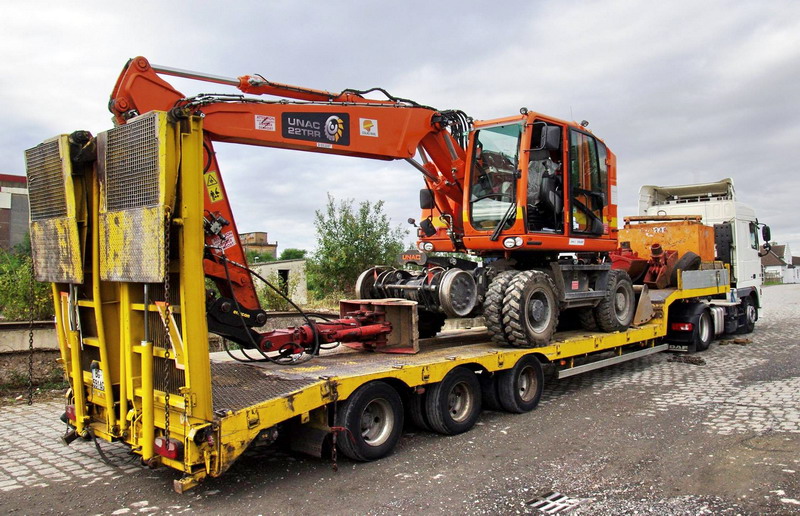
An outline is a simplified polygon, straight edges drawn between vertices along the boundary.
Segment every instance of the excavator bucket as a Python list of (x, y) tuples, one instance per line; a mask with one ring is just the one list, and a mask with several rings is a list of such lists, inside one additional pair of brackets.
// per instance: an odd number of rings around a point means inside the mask
[(636, 292), (638, 300), (632, 324), (635, 326), (639, 326), (648, 322), (653, 318), (654, 314), (653, 304), (649, 295), (649, 287), (646, 285), (635, 285), (634, 289)]

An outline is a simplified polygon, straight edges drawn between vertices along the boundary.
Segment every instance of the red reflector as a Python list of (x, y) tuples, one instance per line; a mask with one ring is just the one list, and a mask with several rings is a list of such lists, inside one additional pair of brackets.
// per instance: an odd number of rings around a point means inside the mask
[(75, 406), (73, 405), (67, 405), (65, 411), (67, 418), (71, 421), (76, 421), (77, 417), (76, 416)]
[(155, 438), (154, 443), (154, 449), (157, 454), (169, 459), (175, 460), (179, 459), (182, 451), (182, 443), (173, 438), (167, 439), (164, 437), (160, 436)]
[(674, 331), (692, 331), (693, 329), (693, 324), (691, 323), (681, 322), (671, 323), (671, 329)]

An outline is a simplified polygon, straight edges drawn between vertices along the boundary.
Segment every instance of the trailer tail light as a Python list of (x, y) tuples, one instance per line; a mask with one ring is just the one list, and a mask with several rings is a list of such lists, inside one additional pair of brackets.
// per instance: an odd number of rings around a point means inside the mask
[(154, 451), (159, 455), (166, 458), (174, 460), (178, 460), (182, 458), (183, 446), (181, 442), (173, 438), (168, 439), (164, 437), (160, 436), (155, 438), (154, 443)]
[(686, 331), (684, 332), (693, 331), (694, 326), (692, 323), (684, 322), (675, 322), (671, 324), (671, 330), (676, 331)]
[(67, 405), (65, 409), (65, 413), (68, 420), (74, 422), (77, 420), (76, 412), (75, 407), (74, 405)]

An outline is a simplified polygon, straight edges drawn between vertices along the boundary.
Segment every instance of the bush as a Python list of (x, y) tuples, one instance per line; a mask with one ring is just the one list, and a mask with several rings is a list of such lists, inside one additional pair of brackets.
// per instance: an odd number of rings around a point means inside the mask
[(33, 295), (31, 295), (32, 267), (32, 259), (28, 250), (18, 248), (11, 252), (0, 250), (0, 312), (6, 320), (19, 321), (27, 321), (31, 316), (31, 307), (33, 311), (33, 319), (38, 320), (44, 320), (51, 319), (54, 315), (54, 308), (50, 284), (33, 281)]

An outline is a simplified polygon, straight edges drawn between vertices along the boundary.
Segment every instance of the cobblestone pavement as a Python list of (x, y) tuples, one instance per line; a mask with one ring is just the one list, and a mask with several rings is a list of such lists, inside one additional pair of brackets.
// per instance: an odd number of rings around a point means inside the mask
[[(142, 468), (125, 446), (100, 441), (100, 454), (94, 443), (78, 440), (67, 448), (58, 440), (66, 427), (58, 420), (64, 406), (58, 401), (0, 407), (0, 508), (5, 512), (94, 512), (110, 514), (250, 511), (312, 514), (324, 507), (331, 513), (485, 513), (534, 512), (526, 502), (553, 488), (583, 503), (573, 511), (589, 514), (649, 513), (653, 514), (752, 513), (800, 513), (800, 285), (765, 288), (765, 306), (755, 332), (739, 344), (716, 341), (702, 356), (704, 365), (674, 361), (671, 354), (663, 353), (547, 384), (539, 409), (521, 416), (485, 412), (474, 431), (447, 439), (425, 433), (407, 433), (395, 455), (371, 464), (349, 464), (334, 476), (327, 461), (279, 454), (266, 457), (244, 457), (225, 477), (205, 483), (191, 494), (180, 496), (169, 491), (175, 472)], [(78, 488), (91, 488), (92, 502), (77, 501)]]

